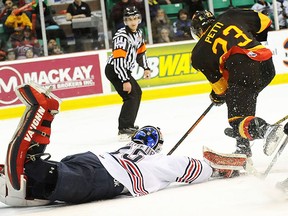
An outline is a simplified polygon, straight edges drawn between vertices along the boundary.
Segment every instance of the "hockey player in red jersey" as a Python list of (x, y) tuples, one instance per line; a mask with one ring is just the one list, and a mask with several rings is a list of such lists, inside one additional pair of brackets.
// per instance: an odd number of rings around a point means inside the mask
[[(212, 89), (210, 96), (211, 101), (216, 105), (221, 105), (226, 102), (228, 110), (228, 121), (232, 128), (225, 129), (225, 133), (229, 136), (236, 138), (236, 153), (241, 153), (251, 157), (252, 153), (250, 146), (250, 141), (257, 139), (261, 139), (268, 140), (268, 136), (273, 136), (283, 129), (278, 125), (270, 125), (263, 119), (255, 116), (257, 99), (259, 93), (271, 82), (275, 75), (274, 65), (272, 61), (272, 52), (258, 41), (257, 38), (267, 39), (267, 32), (270, 28), (271, 22), (270, 18), (263, 14), (252, 10), (234, 9), (230, 9), (216, 18), (210, 11), (197, 11), (192, 18), (192, 23), (191, 32), (194, 38), (198, 38), (198, 42), (193, 49), (191, 58), (192, 66), (200, 72), (204, 74), (211, 85)], [(275, 146), (270, 144), (269, 149), (264, 146), (264, 152), (268, 155), (272, 154), (277, 145), (275, 142)]]
[(90, 151), (67, 156), (59, 162), (49, 160), (49, 154), (45, 152), (45, 147), (50, 141), (52, 121), (59, 108), (59, 100), (50, 92), (41, 87), (34, 84), (25, 84), (15, 89), (19, 99), (26, 104), (27, 108), (8, 147), (5, 168), (0, 170), (0, 201), (10, 206), (32, 206), (49, 204), (54, 201), (61, 201), (71, 203), (81, 203), (112, 198), (125, 193), (135, 197), (145, 195), (165, 188), (172, 182), (192, 184), (204, 182), (213, 177), (231, 177), (233, 170), (242, 169), (246, 161), (246, 156), (236, 154), (232, 157), (224, 155), (219, 155), (205, 150), (204, 156), (205, 160), (182, 156), (164, 155), (160, 153), (163, 143), (163, 138), (159, 128), (151, 126), (146, 126), (137, 130), (128, 144), (113, 152), (107, 152), (99, 154), (95, 154)]

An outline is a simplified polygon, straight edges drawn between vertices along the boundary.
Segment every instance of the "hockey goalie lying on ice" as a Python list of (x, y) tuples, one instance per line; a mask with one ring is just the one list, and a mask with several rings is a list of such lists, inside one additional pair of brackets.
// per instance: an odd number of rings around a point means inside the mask
[(145, 195), (163, 189), (173, 182), (192, 184), (204, 182), (215, 177), (230, 177), (244, 166), (246, 159), (246, 155), (221, 155), (205, 149), (204, 159), (195, 159), (191, 157), (166, 155), (160, 153), (163, 143), (163, 138), (159, 128), (152, 126), (145, 126), (136, 131), (128, 144), (113, 152), (107, 152), (99, 154), (95, 154), (89, 151), (65, 157), (59, 162), (49, 160), (51, 154), (45, 153), (45, 148), (49, 143), (51, 132), (51, 124), (59, 109), (60, 100), (48, 90), (33, 83), (21, 85), (15, 90), (19, 99), (26, 105), (26, 109), (8, 147), (5, 165), (0, 170), (0, 201), (8, 205), (15, 206), (28, 206), (45, 205), (55, 201), (61, 201), (71, 203), (81, 203), (105, 199), (109, 199), (124, 193), (135, 197)]

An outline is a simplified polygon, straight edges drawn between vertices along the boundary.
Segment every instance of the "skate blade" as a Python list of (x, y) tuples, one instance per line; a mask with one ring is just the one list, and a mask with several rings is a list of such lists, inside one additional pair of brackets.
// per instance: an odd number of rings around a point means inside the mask
[(118, 141), (123, 142), (127, 142), (131, 141), (131, 136), (133, 135), (125, 134), (119, 134), (118, 137)]
[(284, 135), (283, 128), (283, 126), (281, 125), (273, 125), (271, 129), (266, 133), (269, 133), (265, 136), (264, 140), (263, 151), (267, 156), (271, 156), (275, 151), (281, 142), (282, 139)]

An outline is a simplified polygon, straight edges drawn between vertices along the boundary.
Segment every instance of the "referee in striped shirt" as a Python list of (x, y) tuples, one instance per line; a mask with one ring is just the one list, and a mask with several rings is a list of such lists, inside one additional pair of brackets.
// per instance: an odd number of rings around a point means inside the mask
[(142, 91), (139, 85), (130, 73), (134, 67), (136, 62), (144, 69), (144, 78), (149, 79), (151, 74), (150, 67), (149, 69), (146, 54), (146, 46), (145, 44), (142, 30), (138, 29), (138, 26), (141, 22), (141, 14), (135, 6), (125, 8), (123, 17), (125, 26), (117, 31), (113, 37), (112, 46), (112, 53), (107, 62), (105, 70), (106, 77), (107, 77), (123, 100), (123, 104), (121, 110), (118, 120), (118, 127), (119, 131), (118, 134), (120, 142), (129, 140), (131, 136), (139, 127), (134, 125), (141, 101)]

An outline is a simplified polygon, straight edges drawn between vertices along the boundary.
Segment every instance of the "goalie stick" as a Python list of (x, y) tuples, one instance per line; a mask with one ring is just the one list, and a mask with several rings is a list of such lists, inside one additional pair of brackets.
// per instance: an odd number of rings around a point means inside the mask
[(178, 147), (184, 140), (192, 131), (200, 122), (206, 115), (211, 109), (214, 105), (214, 103), (211, 103), (197, 120), (189, 129), (183, 136), (174, 146), (168, 153), (167, 155), (171, 155)]

